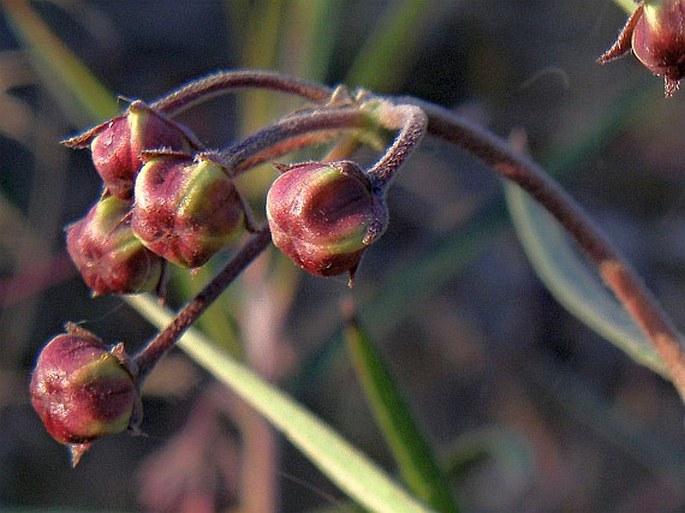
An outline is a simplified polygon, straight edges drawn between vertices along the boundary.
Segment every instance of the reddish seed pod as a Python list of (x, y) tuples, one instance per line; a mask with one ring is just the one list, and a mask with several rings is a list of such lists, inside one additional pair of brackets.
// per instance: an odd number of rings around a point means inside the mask
[(182, 267), (193, 268), (202, 266), (238, 234), (244, 218), (244, 205), (241, 197), (223, 166), (213, 160), (211, 154), (199, 155), (194, 159), (186, 155), (176, 154), (160, 154), (145, 164), (136, 179), (131, 225), (135, 234), (148, 248), (168, 261)]
[(50, 435), (60, 443), (70, 445), (76, 463), (81, 454), (95, 440), (103, 436), (120, 433), (128, 429), (136, 430), (141, 417), (141, 404), (131, 365), (125, 355), (122, 343), (110, 348), (101, 339), (84, 329), (68, 324), (66, 333), (54, 337), (43, 349), (39, 355), (30, 385), (31, 402)]
[(134, 101), (125, 113), (102, 124), (77, 137), (63, 142), (68, 146), (78, 148), (90, 147), (94, 165), (104, 182), (108, 193), (127, 200), (131, 196), (136, 176), (143, 164), (143, 152), (157, 150), (179, 151), (188, 152), (199, 147), (194, 136), (188, 129), (166, 118), (160, 113), (139, 101)]
[(131, 230), (129, 216), (129, 202), (109, 195), (100, 200), (89, 212), (86, 217), (67, 227), (67, 250), (85, 282), (92, 290), (95, 295), (136, 293), (155, 290), (159, 284), (162, 274), (163, 262), (160, 257), (147, 249), (135, 236)]
[(626, 54), (631, 49), (640, 62), (654, 74), (664, 78), (666, 96), (670, 96), (679, 88), (679, 82), (685, 75), (685, 0), (645, 0), (639, 4), (621, 32), (615, 44), (604, 54), (599, 59), (599, 63), (605, 63)]
[(681, 0), (644, 1), (643, 13), (635, 26), (632, 36), (632, 46), (634, 54), (653, 74), (664, 77), (666, 94), (671, 96), (677, 89), (680, 81), (685, 75), (685, 2)]
[(282, 175), (275, 180), (268, 193), (266, 202), (267, 216), (274, 244), (299, 266), (313, 274), (321, 276), (330, 276), (348, 272), (352, 280), (363, 253), (384, 231), (387, 225), (387, 212), (381, 193), (373, 190), (372, 184), (356, 163), (348, 161), (331, 162), (309, 162), (282, 168)]

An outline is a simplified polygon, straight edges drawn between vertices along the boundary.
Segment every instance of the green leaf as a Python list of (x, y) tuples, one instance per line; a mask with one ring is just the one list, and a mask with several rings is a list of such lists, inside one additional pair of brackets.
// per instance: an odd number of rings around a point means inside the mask
[(600, 277), (586, 262), (558, 222), (515, 184), (505, 183), (506, 200), (517, 234), (534, 269), (544, 284), (559, 303), (593, 330), (621, 349), (637, 362), (669, 379), (662, 361), (633, 319), (602, 282)]
[(344, 3), (339, 0), (320, 0), (313, 2), (309, 0), (290, 0), (283, 33), (283, 43), (281, 51), (283, 64), (287, 73), (316, 81), (324, 81), (333, 62), (332, 57), (340, 27), (339, 23), (331, 23), (340, 13), (340, 9), (344, 7)]
[[(433, 511), (412, 497), (380, 469), (323, 422), (288, 396), (227, 355), (195, 330), (187, 330), (178, 343), (185, 352), (261, 414), (342, 490), (361, 505), (373, 512), (402, 513), (426, 513)], [(173, 319), (173, 314), (161, 306), (151, 297), (140, 295), (125, 298), (131, 305), (154, 325), (160, 329)]]
[(349, 353), (361, 384), (377, 423), (397, 463), (404, 481), (417, 496), (440, 511), (447, 513), (456, 513), (458, 509), (451, 494), (446, 478), (436, 461), (430, 447), (414, 419), (404, 398), (397, 386), (387, 366), (371, 340), (354, 315), (350, 313), (345, 320), (345, 336)]

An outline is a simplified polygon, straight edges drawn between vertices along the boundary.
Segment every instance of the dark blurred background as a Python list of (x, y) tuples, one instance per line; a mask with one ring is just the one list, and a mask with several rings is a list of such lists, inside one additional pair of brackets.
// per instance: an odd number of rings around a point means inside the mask
[[(506, 138), (514, 130), (524, 130), (532, 156), (560, 180), (628, 256), (679, 326), (684, 326), (685, 223), (683, 149), (685, 95), (664, 100), (661, 83), (630, 57), (600, 68), (595, 62), (626, 20), (626, 13), (609, 0), (430, 0), (414, 12), (405, 26), (393, 19), (408, 2), (358, 0), (230, 1), (0, 1), (0, 455), (0, 511), (228, 511), (237, 506), (240, 493), (234, 404), (225, 406), (205, 373), (178, 352), (167, 359), (145, 400), (147, 437), (117, 437), (99, 442), (74, 471), (63, 448), (49, 438), (28, 403), (27, 385), (36, 353), (68, 321), (80, 321), (103, 337), (137, 346), (154, 330), (118, 298), (92, 299), (65, 255), (62, 227), (85, 214), (102, 187), (84, 152), (69, 151), (57, 143), (93, 123), (61, 96), (39, 51), (27, 49), (27, 39), (9, 12), (26, 4), (114, 95), (151, 100), (191, 79), (222, 68), (251, 67), (272, 68), (334, 85), (364, 86), (381, 93), (414, 95), (461, 112)], [(631, 360), (563, 310), (546, 291), (529, 266), (504, 211), (500, 182), (492, 173), (464, 154), (429, 139), (402, 171), (389, 196), (391, 226), (363, 260), (355, 291), (365, 324), (380, 347), (438, 453), (451, 468), (456, 494), (467, 512), (685, 512), (685, 434), (682, 405), (670, 384)], [(340, 298), (348, 294), (344, 280), (311, 278), (284, 266), (288, 285), (281, 329), (288, 347), (275, 380), (382, 465), (393, 469), (338, 339)], [(223, 146), (298, 104), (238, 94), (202, 105), (182, 118), (211, 146)], [(282, 511), (335, 510), (345, 499), (295, 450), (283, 443), (277, 473)], [(209, 478), (179, 455), (179, 440), (198, 438), (207, 415), (220, 435), (211, 436), (212, 473)], [(195, 471), (214, 483), (209, 503), (184, 500), (204, 485), (189, 478)], [(174, 475), (161, 482), (150, 477), (162, 467)], [(389, 26), (402, 27), (396, 34), (383, 32)], [(179, 498), (166, 505), (159, 495)]]

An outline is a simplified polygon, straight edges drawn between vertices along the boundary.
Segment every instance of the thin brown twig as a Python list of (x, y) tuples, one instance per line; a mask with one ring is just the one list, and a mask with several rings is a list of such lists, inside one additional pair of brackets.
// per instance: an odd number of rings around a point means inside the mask
[(137, 367), (139, 386), (142, 383), (159, 359), (173, 346), (178, 338), (219, 296), (235, 279), (269, 244), (271, 240), (270, 230), (266, 227), (256, 233), (241, 249), (218, 275), (199, 293), (182, 308), (171, 323), (134, 355), (133, 360)]
[(254, 70), (233, 70), (229, 71), (223, 71), (192, 81), (176, 90), (151, 103), (150, 107), (169, 115), (176, 116), (199, 102), (203, 102), (216, 96), (227, 93), (239, 88), (257, 88), (273, 90), (295, 95), (319, 103), (328, 101), (333, 91), (332, 89), (320, 84), (310, 82), (297, 78), (270, 71)]
[(369, 125), (369, 120), (365, 113), (354, 107), (340, 107), (307, 112), (288, 116), (277, 123), (255, 133), (233, 147), (221, 152), (227, 167), (231, 170), (236, 169), (246, 160), (272, 147), (296, 136), (310, 132), (363, 128)]
[(525, 157), (514, 152), (505, 141), (440, 107), (414, 99), (401, 98), (397, 101), (411, 102), (421, 107), (428, 116), (428, 133), (452, 143), (475, 156), (504, 177), (516, 183), (552, 214), (566, 229), (596, 266), (602, 278), (640, 327), (664, 362), (672, 381), (680, 396), (685, 402), (685, 352), (683, 346), (683, 338), (661, 306), (623, 256), (606, 238), (577, 203), (536, 164)]
[(388, 148), (383, 156), (368, 171), (368, 175), (374, 179), (376, 186), (382, 187), (390, 181), (396, 171), (406, 160), (421, 141), (426, 132), (427, 118), (423, 110), (415, 105), (407, 104), (395, 104), (382, 99), (376, 111), (377, 120), (384, 128), (399, 131), (392, 145)]
[(333, 130), (303, 134), (274, 145), (262, 152), (241, 162), (233, 168), (234, 175), (238, 175), (263, 163), (268, 162), (287, 154), (295, 152), (302, 149), (324, 144), (340, 136), (340, 130)]

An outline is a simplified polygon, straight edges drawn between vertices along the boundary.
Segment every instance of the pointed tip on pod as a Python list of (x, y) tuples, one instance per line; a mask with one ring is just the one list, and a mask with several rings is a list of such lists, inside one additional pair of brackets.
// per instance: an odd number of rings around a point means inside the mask
[(146, 151), (159, 150), (188, 152), (199, 148), (200, 144), (190, 130), (178, 123), (169, 119), (161, 113), (141, 101), (137, 100), (132, 102), (124, 113), (105, 122), (75, 137), (62, 141), (66, 146), (79, 149), (90, 148), (94, 165), (100, 175), (109, 194), (126, 199), (131, 197), (136, 175), (143, 164), (143, 156)]
[(42, 350), (37, 360), (30, 384), (31, 403), (50, 435), (57, 441), (67, 446), (72, 457), (72, 465), (76, 465), (85, 451), (100, 437), (120, 433), (133, 428), (140, 422), (142, 407), (133, 369), (122, 349), (115, 351), (96, 336), (83, 328), (68, 324), (66, 332), (52, 338)]
[(637, 59), (656, 76), (664, 77), (664, 95), (669, 98), (678, 90), (680, 81), (685, 75), (685, 0), (645, 0), (639, 4), (622, 30), (613, 46), (598, 59), (599, 63), (603, 64), (622, 56), (631, 50)]

